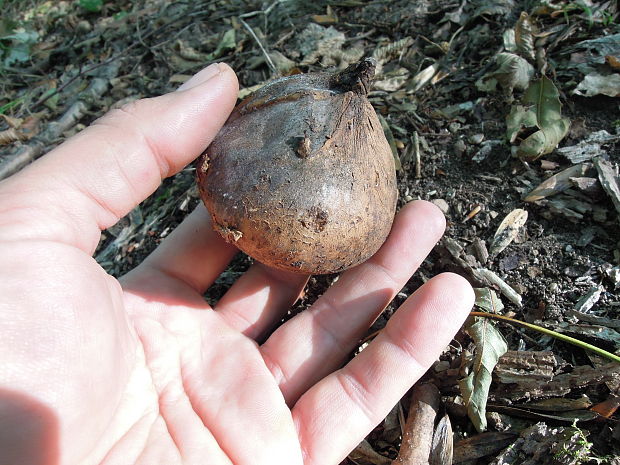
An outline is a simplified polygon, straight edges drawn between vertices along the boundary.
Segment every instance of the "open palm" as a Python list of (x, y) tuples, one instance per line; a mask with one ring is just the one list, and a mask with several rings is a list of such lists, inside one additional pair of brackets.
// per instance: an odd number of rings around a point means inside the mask
[(430, 280), (403, 304), (384, 330), (362, 353), (342, 367), (355, 344), (425, 257), (443, 232), (444, 219), (433, 205), (417, 201), (401, 209), (387, 242), (371, 260), (342, 274), (339, 280), (309, 309), (273, 331), (302, 290), (308, 277), (277, 271), (255, 263), (212, 309), (201, 296), (223, 270), (237, 251), (211, 230), (208, 213), (199, 206), (149, 258), (119, 282), (105, 273), (92, 258), (101, 230), (110, 226), (156, 189), (163, 178), (180, 170), (206, 147), (233, 108), (237, 89), (234, 73), (224, 65), (214, 65), (202, 71), (175, 93), (138, 102), (110, 114), (0, 186), (0, 464), (58, 465), (63, 464), (297, 464), (336, 465), (385, 415), (394, 404), (427, 369), (460, 326), (472, 302), (471, 288), (461, 277), (445, 274)]

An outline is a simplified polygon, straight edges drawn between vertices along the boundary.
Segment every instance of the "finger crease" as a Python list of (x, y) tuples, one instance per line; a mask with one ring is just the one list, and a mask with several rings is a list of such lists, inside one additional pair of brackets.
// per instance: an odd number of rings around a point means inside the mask
[(271, 357), (267, 352), (260, 348), (259, 350), (264, 362), (266, 367), (268, 368), (277, 384), (280, 386), (286, 385), (289, 381), (288, 377), (282, 368), (282, 366)]
[(343, 391), (359, 409), (370, 423), (374, 422), (372, 403), (369, 398), (369, 391), (363, 387), (362, 383), (351, 373), (347, 374), (345, 371), (341, 371), (336, 374), (336, 378), (341, 386)]
[[(383, 332), (385, 333), (387, 343), (395, 347), (398, 351), (402, 353), (416, 365), (418, 369), (425, 370), (426, 364), (423, 364), (418, 358), (417, 354), (419, 350), (408, 338), (406, 334), (401, 331), (395, 325), (387, 325)], [(393, 331), (397, 331), (396, 335)]]
[(377, 271), (384, 275), (387, 279), (390, 288), (394, 290), (393, 292), (400, 290), (403, 286), (399, 284), (399, 281), (392, 273), (389, 268), (378, 262), (370, 261), (370, 264), (377, 268)]
[(160, 178), (163, 179), (167, 177), (170, 172), (170, 165), (166, 157), (162, 155), (158, 148), (157, 144), (152, 141), (150, 137), (145, 134), (140, 125), (140, 122), (133, 113), (122, 107), (117, 110), (132, 121), (131, 123), (151, 155), (157, 166), (160, 174)]
[(342, 344), (342, 338), (332, 331), (328, 325), (324, 324), (321, 317), (322, 313), (337, 315), (337, 310), (333, 304), (326, 299), (323, 299), (321, 303), (324, 307), (320, 309), (320, 314), (315, 310), (310, 309), (312, 318), (318, 329), (331, 339), (331, 346), (340, 353), (342, 357), (347, 356), (351, 350), (351, 348)]

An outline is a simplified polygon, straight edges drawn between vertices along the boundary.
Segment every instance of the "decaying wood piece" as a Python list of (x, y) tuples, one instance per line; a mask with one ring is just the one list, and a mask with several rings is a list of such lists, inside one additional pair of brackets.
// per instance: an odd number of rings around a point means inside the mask
[(500, 385), (492, 392), (493, 398), (504, 398), (512, 401), (550, 397), (561, 397), (574, 390), (620, 380), (620, 365), (614, 362), (606, 363), (598, 367), (592, 367), (584, 365), (574, 367), (570, 373), (555, 374), (566, 364), (549, 352), (530, 352), (510, 351), (502, 357), (497, 365), (494, 373)]
[(92, 102), (96, 102), (107, 90), (109, 81), (101, 78), (94, 78), (91, 82), (88, 89), (84, 93), (84, 99), (76, 101), (63, 115), (58, 121), (51, 122), (45, 130), (38, 136), (33, 138), (31, 143), (23, 147), (16, 153), (8, 158), (0, 167), (0, 180), (7, 178), (41, 156), (49, 145), (53, 143), (66, 131), (73, 127), (86, 113)]
[(522, 306), (522, 296), (503, 280), (494, 272), (488, 269), (484, 268), (480, 268), (475, 271), (480, 275), (484, 277), (487, 281), (497, 286), (502, 294), (512, 302), (516, 305), (520, 307)]
[(528, 382), (535, 382), (544, 383), (552, 380), (557, 369), (565, 365), (565, 363), (550, 351), (524, 351), (508, 350), (499, 360), (494, 371), (494, 375), (499, 382), (504, 384)]
[(523, 431), (519, 439), (502, 452), (490, 465), (554, 465), (558, 464), (573, 465), (584, 463), (589, 454), (592, 444), (585, 439), (584, 432), (574, 427), (560, 427), (556, 428), (550, 427), (543, 423), (538, 423)]
[(405, 426), (400, 450), (398, 456), (392, 463), (392, 465), (428, 465), (433, 437), (435, 419), (439, 407), (440, 395), (436, 386), (430, 383), (426, 383), (414, 386), (412, 392), (409, 413)]

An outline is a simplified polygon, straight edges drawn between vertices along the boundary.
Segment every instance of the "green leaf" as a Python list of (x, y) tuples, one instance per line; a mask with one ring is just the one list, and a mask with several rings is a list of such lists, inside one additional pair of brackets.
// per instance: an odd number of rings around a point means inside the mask
[(474, 305), (490, 313), (498, 313), (503, 310), (504, 306), (501, 300), (497, 295), (495, 291), (489, 288), (474, 288), (475, 296), (475, 301)]
[(478, 431), (481, 432), (485, 430), (487, 425), (486, 418), (486, 403), (492, 379), (492, 372), (499, 359), (508, 349), (506, 341), (502, 335), (488, 319), (475, 319), (473, 323), (465, 328), (474, 340), (476, 348), (476, 352), (471, 373), (466, 378), (459, 380), (460, 391), (463, 396), (469, 417)]
[(103, 0), (79, 0), (79, 6), (84, 9), (90, 12), (95, 13), (100, 12), (103, 6)]
[(551, 80), (544, 76), (540, 80), (533, 82), (528, 88), (522, 100), (523, 105), (514, 106), (507, 118), (507, 137), (512, 143), (519, 137), (524, 137), (517, 150), (517, 156), (529, 162), (553, 151), (568, 132), (571, 121), (561, 116), (561, 105), (559, 97), (559, 92)]
[(223, 55), (225, 51), (236, 48), (236, 37), (234, 29), (228, 29), (224, 34), (215, 51), (207, 55), (206, 59), (209, 61), (218, 58)]
[(0, 40), (5, 41), (10, 41), (9, 45), (3, 45), (4, 53), (2, 53), (4, 66), (8, 67), (16, 63), (22, 63), (28, 61), (31, 55), (31, 45), (36, 43), (39, 37), (38, 32), (21, 28), (14, 31), (13, 33), (1, 36)]

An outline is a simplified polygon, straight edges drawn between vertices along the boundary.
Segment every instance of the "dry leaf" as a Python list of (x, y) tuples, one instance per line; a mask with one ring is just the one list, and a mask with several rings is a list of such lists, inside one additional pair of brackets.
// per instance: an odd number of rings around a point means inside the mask
[(439, 422), (434, 432), (429, 460), (429, 465), (451, 465), (453, 460), (453, 433), (449, 416), (446, 414)]
[(581, 164), (572, 166), (552, 176), (543, 182), (524, 197), (524, 202), (534, 202), (559, 193), (564, 191), (573, 185), (570, 179), (583, 176), (591, 169), (592, 165), (588, 163), (583, 163)]
[(525, 12), (522, 12), (518, 21), (515, 27), (515, 40), (518, 53), (534, 62), (535, 59), (534, 38), (534, 25), (531, 20), (529, 15)]
[(320, 24), (333, 24), (338, 22), (338, 17), (329, 4), (326, 9), (326, 15), (312, 15), (312, 20)]
[(559, 97), (559, 91), (549, 78), (545, 76), (533, 83), (528, 88), (522, 100), (522, 105), (514, 105), (507, 119), (507, 137), (513, 144), (517, 138), (523, 137), (517, 149), (517, 156), (526, 161), (532, 161), (553, 151), (568, 132), (570, 125), (570, 120), (561, 116), (561, 103)]
[(7, 145), (20, 140), (25, 140), (26, 138), (23, 133), (14, 128), (10, 128), (0, 132), (0, 145)]
[(512, 93), (513, 89), (524, 90), (528, 87), (530, 81), (534, 74), (534, 68), (528, 61), (518, 55), (511, 53), (504, 52), (498, 54), (495, 58), (495, 69), (481, 77), (476, 83), (477, 90), (488, 92), (495, 91), (498, 83), (507, 93)]
[(612, 395), (606, 400), (592, 407), (591, 410), (606, 418), (610, 418), (616, 411), (620, 405), (620, 397)]
[(493, 289), (487, 288), (474, 288), (475, 296), (476, 296), (474, 305), (480, 308), (489, 313), (499, 314), (503, 310), (504, 306), (501, 300), (497, 295)]
[(526, 223), (528, 216), (528, 211), (521, 209), (515, 209), (506, 216), (497, 229), (490, 247), (490, 255), (495, 256), (505, 249), (516, 237), (519, 231)]
[(614, 73), (608, 75), (604, 75), (594, 72), (585, 76), (574, 91), (575, 94), (589, 97), (597, 95), (605, 95), (611, 97), (616, 97), (620, 96), (620, 74)]
[(459, 380), (459, 386), (467, 408), (468, 416), (479, 432), (485, 431), (487, 425), (486, 416), (486, 404), (492, 379), (492, 372), (500, 357), (508, 350), (507, 343), (503, 336), (487, 318), (476, 318), (474, 323), (466, 327), (467, 331), (475, 341), (476, 351), (473, 366), (470, 373), (466, 378)]

